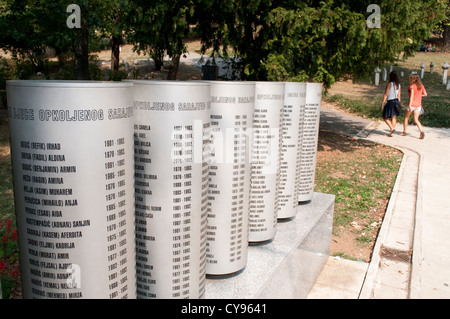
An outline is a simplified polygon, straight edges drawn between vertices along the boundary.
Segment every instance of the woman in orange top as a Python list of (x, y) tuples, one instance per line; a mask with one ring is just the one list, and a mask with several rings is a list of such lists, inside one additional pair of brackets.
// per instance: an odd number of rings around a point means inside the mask
[(426, 97), (427, 93), (425, 88), (420, 79), (419, 75), (414, 71), (410, 76), (410, 85), (408, 93), (409, 95), (409, 102), (406, 108), (403, 133), (399, 134), (402, 136), (405, 136), (408, 123), (411, 113), (413, 113), (413, 118), (416, 125), (420, 132), (420, 139), (423, 139), (425, 135), (423, 131), (423, 127), (419, 120), (420, 112), (422, 108), (422, 97)]

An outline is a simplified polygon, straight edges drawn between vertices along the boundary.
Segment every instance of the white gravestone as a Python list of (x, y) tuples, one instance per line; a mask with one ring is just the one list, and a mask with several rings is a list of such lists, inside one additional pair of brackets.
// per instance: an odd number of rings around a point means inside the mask
[(442, 84), (446, 85), (447, 83), (448, 74), (448, 70), (450, 67), (450, 66), (447, 61), (443, 64), (442, 69), (443, 69), (442, 78)]
[(375, 86), (378, 86), (380, 82), (380, 77), (381, 69), (378, 67), (377, 66), (374, 70), (374, 82)]

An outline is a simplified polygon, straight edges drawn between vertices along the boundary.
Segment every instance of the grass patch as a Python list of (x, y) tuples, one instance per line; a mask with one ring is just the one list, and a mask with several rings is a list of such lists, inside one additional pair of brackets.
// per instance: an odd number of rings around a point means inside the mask
[[(337, 104), (342, 109), (356, 115), (374, 120), (380, 120), (381, 116), (380, 101), (373, 99), (368, 101), (364, 99), (347, 98), (340, 94), (336, 94), (329, 97), (325, 97), (325, 101), (332, 104)], [(420, 121), (424, 126), (442, 128), (450, 128), (450, 102), (447, 102), (439, 96), (430, 96), (423, 99), (425, 114), (420, 117)], [(403, 123), (404, 119), (404, 111), (397, 119), (398, 123)], [(404, 97), (402, 101), (403, 108), (405, 108), (407, 101), (407, 97)], [(413, 117), (411, 116), (408, 123), (413, 123)]]
[[(426, 65), (425, 70), (424, 77), (422, 81), (427, 90), (428, 96), (423, 99), (423, 105), (425, 110), (425, 114), (419, 118), (422, 124), (429, 127), (450, 128), (450, 91), (446, 91), (446, 86), (442, 84), (442, 66), (445, 61), (449, 61), (449, 54), (439, 53), (427, 53), (419, 52), (414, 56), (409, 58), (405, 61), (399, 60), (393, 64), (393, 68), (399, 73), (403, 72), (404, 76), (401, 79), (402, 90), (401, 97), (404, 108), (408, 102), (409, 74), (413, 71), (420, 73), (422, 61)], [(378, 87), (367, 81), (360, 81), (352, 82), (344, 79), (329, 90), (328, 95), (324, 97), (324, 101), (334, 104), (351, 113), (374, 120), (382, 120), (381, 115), (381, 104), (386, 86), (386, 82), (381, 81)], [(398, 116), (398, 122), (402, 123), (404, 119), (404, 115)], [(434, 64), (433, 72), (431, 72), (430, 66), (431, 60)], [(410, 125), (412, 122), (412, 115), (410, 118)]]
[[(0, 128), (0, 221), (11, 220), (15, 222), (15, 212), (14, 199), (13, 186), (12, 171), (10, 154), (9, 137), (8, 126), (5, 121), (1, 121)], [(6, 115), (6, 112), (2, 112), (0, 115), (3, 119)]]
[(369, 100), (367, 99), (359, 99), (344, 97), (344, 94), (335, 94), (331, 96), (323, 98), (325, 101), (332, 104), (337, 104), (341, 108), (351, 113), (358, 115), (362, 117), (366, 117), (372, 119), (376, 119), (380, 117), (380, 113), (378, 105), (381, 104), (373, 98)]
[(360, 259), (356, 258), (346, 254), (347, 253), (342, 252), (338, 252), (332, 255), (334, 257), (339, 257), (343, 259), (354, 261), (360, 261)]
[[(335, 201), (333, 227), (333, 236), (338, 237), (346, 233), (347, 238), (351, 233), (354, 242), (347, 245), (354, 246), (353, 250), (359, 252), (360, 248), (368, 249), (375, 242), (396, 178), (402, 159), (402, 153), (394, 149), (367, 141), (354, 139), (327, 131), (320, 130), (319, 149), (317, 163), (315, 186), (315, 191), (335, 195)], [(334, 148), (327, 145), (338, 145)], [(361, 258), (358, 254), (353, 258)], [(351, 256), (350, 250), (346, 254)]]
[(5, 219), (11, 220), (15, 219), (13, 192), (11, 164), (7, 162), (0, 162), (0, 220), (7, 220)]
[(12, 172), (10, 155), (9, 134), (5, 110), (0, 111), (0, 276), (2, 292), (2, 297), (6, 299), (11, 298), (18, 290), (20, 286), (19, 255), (17, 235), (15, 209), (14, 200)]

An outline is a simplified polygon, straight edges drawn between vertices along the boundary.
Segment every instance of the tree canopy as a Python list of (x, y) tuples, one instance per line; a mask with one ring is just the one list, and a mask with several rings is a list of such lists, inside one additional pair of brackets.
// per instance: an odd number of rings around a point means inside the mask
[(447, 3), (446, 8), (446, 15), (445, 19), (441, 21), (440, 26), (440, 28), (443, 34), (443, 49), (449, 52), (450, 52), (450, 0), (447, 0), (446, 3)]
[[(448, 25), (448, 14), (449, 0), (378, 0), (376, 7), (380, 12), (369, 10), (373, 1), (327, 0), (182, 0), (167, 1), (123, 0), (80, 0), (76, 3), (81, 7), (81, 29), (71, 29), (65, 24), (69, 14), (66, 9), (72, 1), (68, 0), (53, 1), (37, 0), (0, 0), (0, 47), (24, 58), (28, 57), (36, 66), (41, 62), (40, 57), (46, 48), (53, 48), (58, 56), (68, 55), (74, 57), (76, 67), (75, 78), (89, 78), (88, 54), (94, 50), (101, 38), (110, 38), (112, 43), (112, 69), (118, 69), (119, 53), (118, 47), (124, 38), (134, 45), (135, 49), (150, 54), (157, 67), (161, 66), (163, 57), (168, 54), (172, 60), (172, 71), (170, 77), (175, 78), (180, 56), (186, 52), (185, 39), (193, 29), (201, 39), (205, 50), (213, 45), (213, 40), (217, 39), (222, 45), (224, 56), (232, 55), (238, 57), (238, 64), (244, 79), (253, 80), (303, 81), (310, 80), (324, 83), (327, 87), (338, 77), (348, 73), (358, 75), (368, 74), (377, 66), (395, 60), (401, 52), (406, 57), (414, 53), (422, 42), (428, 38), (438, 25)], [(380, 25), (375, 26), (366, 22), (374, 18), (379, 19)]]
[(417, 50), (421, 42), (429, 37), (436, 26), (445, 16), (445, 0), (427, 0), (423, 1), (405, 0), (378, 0), (381, 27), (369, 27), (367, 21), (372, 13), (367, 10), (372, 1), (326, 0), (293, 1), (249, 0), (199, 0), (201, 6), (196, 12), (200, 15), (211, 18), (198, 21), (204, 43), (215, 36), (221, 39), (224, 46), (231, 46), (236, 54), (241, 58), (245, 78), (291, 81), (315, 80), (330, 85), (337, 77), (347, 73), (359, 75), (366, 74), (386, 62), (392, 61), (402, 53), (407, 57)]

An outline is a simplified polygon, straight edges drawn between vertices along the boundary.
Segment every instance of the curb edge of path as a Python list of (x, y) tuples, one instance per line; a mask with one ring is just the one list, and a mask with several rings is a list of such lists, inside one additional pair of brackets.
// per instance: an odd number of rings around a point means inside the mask
[(372, 296), (376, 279), (377, 274), (380, 266), (381, 258), (381, 248), (386, 237), (388, 232), (390, 223), (393, 213), (393, 211), (400, 187), (400, 182), (403, 175), (405, 169), (406, 157), (405, 153), (399, 149), (403, 153), (402, 162), (399, 169), (394, 186), (392, 190), (391, 194), (385, 214), (372, 252), (372, 257), (369, 263), (365, 278), (362, 285), (359, 297), (359, 299), (370, 299)]
[[(385, 214), (382, 225), (379, 231), (374, 247), (371, 260), (368, 267), (367, 272), (362, 285), (359, 299), (368, 299), (373, 298), (374, 291), (377, 274), (380, 267), (381, 259), (381, 248), (388, 231), (394, 208), (397, 199), (400, 186), (400, 182), (404, 173), (406, 161), (408, 156), (407, 152), (415, 153), (418, 157), (419, 162), (417, 172), (417, 179), (416, 196), (412, 246), (411, 269), (407, 294), (409, 299), (415, 299), (420, 298), (420, 288), (421, 282), (420, 271), (422, 259), (422, 245), (421, 240), (422, 232), (423, 198), (422, 173), (423, 175), (423, 158), (421, 153), (408, 148), (376, 142), (399, 150), (403, 155), (401, 163)], [(356, 138), (370, 140), (369, 137), (374, 130), (380, 125), (380, 121), (376, 122), (373, 121), (357, 134)]]

